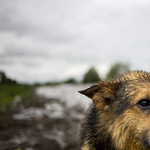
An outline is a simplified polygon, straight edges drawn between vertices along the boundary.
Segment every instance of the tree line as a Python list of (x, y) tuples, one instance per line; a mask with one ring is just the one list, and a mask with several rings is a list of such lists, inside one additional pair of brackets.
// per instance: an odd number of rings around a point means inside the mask
[[(120, 63), (114, 63), (116, 64), (112, 65), (110, 69), (106, 75), (105, 79), (108, 80), (115, 78), (120, 74), (125, 72), (129, 71), (129, 66), (128, 64)], [(101, 81), (101, 78), (97, 71), (94, 67), (91, 67), (84, 75), (82, 80), (81, 83), (95, 83)], [(0, 72), (0, 84), (18, 84), (17, 81), (11, 79), (6, 76), (4, 72)], [(61, 82), (49, 82), (43, 84), (45, 85), (50, 85), (64, 83), (78, 83), (75, 78), (70, 78), (66, 80)], [(42, 84), (36, 83), (34, 84), (36, 85), (40, 85)]]
[[(113, 64), (110, 69), (106, 75), (105, 80), (110, 80), (115, 78), (120, 74), (126, 72), (130, 70), (129, 65), (130, 64), (118, 62), (114, 64)], [(85, 83), (94, 83), (98, 82), (102, 80), (96, 69), (93, 67), (91, 67), (84, 75), (83, 80), (80, 82)], [(73, 78), (71, 78), (64, 83), (77, 83), (75, 79)]]
[[(108, 80), (110, 80), (116, 78), (119, 74), (129, 71), (129, 66), (128, 64), (120, 63), (114, 63), (116, 64), (112, 65), (110, 69), (106, 75), (105, 79)], [(89, 69), (85, 74), (83, 78), (83, 81), (81, 82), (85, 83), (89, 83), (101, 81), (101, 78), (94, 67), (93, 67)]]
[(0, 84), (17, 84), (17, 81), (11, 79), (7, 77), (5, 73), (1, 71), (0, 72)]

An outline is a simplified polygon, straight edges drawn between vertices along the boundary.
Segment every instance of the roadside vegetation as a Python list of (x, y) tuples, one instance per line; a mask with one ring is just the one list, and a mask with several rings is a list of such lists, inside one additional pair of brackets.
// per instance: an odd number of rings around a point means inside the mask
[(0, 106), (5, 105), (3, 104), (7, 104), (9, 103), (17, 97), (23, 98), (24, 97), (32, 91), (32, 86), (27, 85), (15, 84), (7, 85), (9, 84), (2, 84), (4, 85), (0, 85)]
[(21, 84), (17, 83), (16, 81), (11, 79), (6, 76), (4, 72), (0, 72), (0, 107), (5, 104), (9, 104), (11, 102), (17, 97), (18, 97), (22, 98), (31, 93), (33, 86), (29, 85)]
[[(9, 104), (11, 102), (18, 96), (22, 98), (30, 94), (34, 88), (34, 87), (46, 85), (58, 85), (64, 83), (68, 83), (66, 84), (72, 83), (70, 84), (88, 83), (96, 83), (100, 81), (101, 79), (101, 78), (97, 71), (94, 67), (92, 67), (88, 69), (83, 76), (83, 77), (82, 81), (78, 82), (74, 78), (70, 78), (64, 81), (60, 82), (49, 82), (41, 84), (42, 83), (36, 83), (33, 85), (28, 85), (17, 83), (18, 82), (7, 77), (5, 73), (4, 72), (0, 72), (0, 107), (5, 104)], [(116, 62), (118, 63), (113, 64), (110, 68), (107, 74), (106, 75), (105, 79), (107, 80), (115, 78), (118, 74), (123, 73), (129, 71), (129, 65), (124, 63)]]

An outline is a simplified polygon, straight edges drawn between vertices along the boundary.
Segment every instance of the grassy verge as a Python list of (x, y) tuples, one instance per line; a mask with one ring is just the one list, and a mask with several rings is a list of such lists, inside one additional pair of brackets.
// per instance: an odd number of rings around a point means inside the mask
[(32, 87), (30, 86), (24, 85), (20, 85), (16, 84), (18, 85), (0, 85), (0, 107), (3, 105), (8, 104), (12, 101), (13, 101), (16, 96), (21, 96), (22, 98), (28, 94), (30, 94), (31, 90), (32, 92)]

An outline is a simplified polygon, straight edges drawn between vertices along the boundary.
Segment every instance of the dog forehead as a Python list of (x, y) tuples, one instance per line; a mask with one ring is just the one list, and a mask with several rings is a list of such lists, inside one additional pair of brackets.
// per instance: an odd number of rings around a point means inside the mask
[(118, 77), (116, 80), (116, 82), (124, 82), (128, 81), (141, 80), (145, 81), (150, 82), (150, 73), (145, 71), (131, 71), (129, 72), (128, 72), (124, 74), (122, 74), (119, 76)]
[(133, 102), (137, 103), (139, 100), (145, 99), (149, 99), (150, 101), (150, 84), (145, 84), (137, 86), (135, 93), (134, 95), (134, 90), (133, 90), (131, 95), (133, 95), (134, 99), (133, 97)]
[(135, 87), (131, 86), (130, 89), (128, 85), (128, 87), (123, 87), (124, 89), (119, 90), (118, 96), (117, 97), (117, 101), (115, 103), (117, 104), (116, 111), (117, 114), (120, 115), (126, 111), (127, 110), (131, 108), (136, 105), (137, 105), (138, 102), (143, 99), (149, 99), (150, 101), (150, 84), (142, 84), (144, 85), (140, 85)]
[(145, 94), (143, 93), (147, 94), (145, 93), (149, 94), (150, 93), (149, 89), (150, 91), (150, 73), (143, 71), (133, 71), (135, 72), (131, 72), (124, 74), (120, 75), (117, 79), (117, 81), (119, 84), (120, 82), (125, 91), (128, 91), (130, 95), (131, 95), (137, 91), (140, 91), (138, 92)]

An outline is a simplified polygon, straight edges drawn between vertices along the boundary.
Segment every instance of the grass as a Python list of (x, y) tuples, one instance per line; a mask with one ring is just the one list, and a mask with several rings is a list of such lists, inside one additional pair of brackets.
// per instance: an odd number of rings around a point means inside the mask
[(0, 85), (0, 107), (6, 104), (8, 104), (13, 101), (16, 96), (21, 96), (22, 98), (26, 96), (28, 93), (29, 95), (32, 89), (32, 87), (27, 85), (23, 85), (15, 84), (17, 85), (13, 84), (15, 85)]

